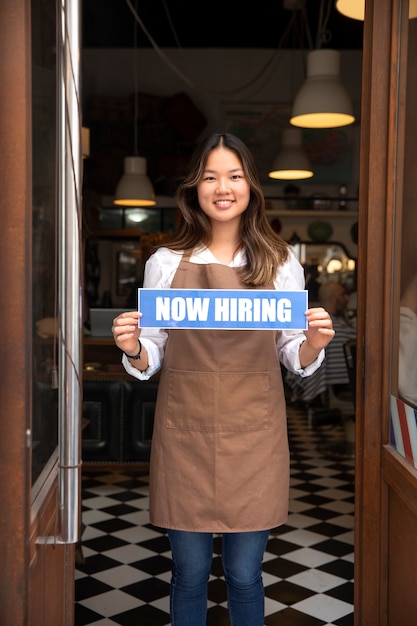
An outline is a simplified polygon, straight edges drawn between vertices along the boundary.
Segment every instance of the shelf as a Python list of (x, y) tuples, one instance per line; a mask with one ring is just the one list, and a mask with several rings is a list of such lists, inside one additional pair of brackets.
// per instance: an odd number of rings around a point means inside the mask
[(275, 217), (275, 216), (296, 218), (303, 217), (309, 217), (313, 219), (319, 217), (334, 218), (334, 217), (338, 218), (357, 219), (358, 211), (349, 209), (347, 210), (328, 210), (304, 209), (300, 210), (296, 209), (271, 209), (266, 211), (267, 216)]
[(83, 369), (83, 379), (86, 380), (131, 380), (132, 377), (128, 375), (124, 369), (121, 371), (97, 369)]
[(122, 353), (116, 345), (112, 337), (94, 337), (85, 335), (83, 341), (83, 362), (84, 360), (83, 375), (84, 379), (98, 378), (119, 379), (127, 378), (128, 376), (121, 363), (122, 357)]
[(84, 335), (83, 341), (84, 345), (101, 346), (115, 346), (115, 343), (113, 337), (97, 337), (89, 335)]

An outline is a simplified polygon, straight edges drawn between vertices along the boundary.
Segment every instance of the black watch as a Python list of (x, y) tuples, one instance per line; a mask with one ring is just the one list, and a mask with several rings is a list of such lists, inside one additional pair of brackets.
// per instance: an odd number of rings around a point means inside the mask
[(134, 360), (138, 360), (141, 358), (142, 346), (142, 345), (139, 339), (138, 340), (139, 348), (139, 352), (135, 355), (130, 355), (125, 352), (124, 353), (128, 359)]

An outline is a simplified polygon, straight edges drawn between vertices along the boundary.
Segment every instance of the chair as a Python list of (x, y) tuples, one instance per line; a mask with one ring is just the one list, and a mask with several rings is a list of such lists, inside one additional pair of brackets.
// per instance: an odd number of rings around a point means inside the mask
[[(347, 366), (349, 381), (348, 385), (332, 384), (327, 385), (325, 393), (321, 395), (322, 401), (322, 406), (316, 406), (310, 405), (308, 408), (308, 422), (310, 428), (317, 428), (322, 426), (335, 425), (342, 425), (344, 432), (344, 442), (341, 448), (336, 451), (339, 455), (351, 457), (354, 455), (355, 433), (355, 406), (356, 384), (356, 340), (352, 339), (343, 343), (343, 355)], [(334, 444), (330, 444), (327, 450), (328, 454), (334, 452)]]
[(355, 419), (356, 372), (356, 339), (348, 339), (343, 344), (343, 355), (347, 370), (349, 380), (348, 384), (328, 384), (326, 392), (326, 406), (330, 409), (339, 410), (342, 421)]
[[(344, 384), (337, 384), (339, 377), (334, 378), (329, 370), (326, 359), (315, 373), (310, 376), (303, 378), (296, 374), (287, 372), (284, 379), (290, 394), (290, 401), (303, 403), (307, 411), (309, 428), (331, 425), (344, 425), (355, 420), (355, 396), (352, 384), (356, 374), (351, 370), (356, 361), (356, 356), (352, 352), (356, 346), (356, 340), (347, 340), (343, 345), (339, 361), (347, 364), (349, 382)], [(349, 351), (347, 358), (345, 349)]]
[(321, 404), (317, 407), (317, 403), (308, 406), (308, 422), (310, 427), (316, 427), (324, 425), (343, 423), (348, 420), (354, 418), (354, 399), (350, 389), (342, 388), (340, 386), (329, 384), (324, 393), (320, 396)]

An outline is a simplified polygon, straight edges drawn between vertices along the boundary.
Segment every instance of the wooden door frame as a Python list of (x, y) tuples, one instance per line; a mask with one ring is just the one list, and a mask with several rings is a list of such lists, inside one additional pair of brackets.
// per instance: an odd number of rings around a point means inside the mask
[(2, 560), (0, 571), (0, 593), (1, 623), (16, 626), (28, 626), (40, 624), (74, 624), (74, 545), (48, 545), (37, 543), (40, 536), (56, 535), (58, 524), (57, 471), (52, 472), (33, 503), (32, 498), (31, 436), (32, 416), (32, 346), (33, 342), (32, 313), (32, 79), (31, 0), (3, 0), (0, 4), (0, 77), (2, 88), (0, 104), (0, 135), (2, 139), (0, 162), (0, 179), (2, 203), (2, 220), (0, 253), (1, 281), (0, 311), (3, 328), (1, 348), (3, 369), (0, 378), (1, 419), (0, 424), (0, 491), (2, 498), (2, 515), (0, 519), (0, 545)]
[(355, 521), (355, 626), (387, 626), (388, 582), (388, 509), (389, 488), (383, 477), (384, 460), (389, 434), (389, 411), (390, 383), (392, 300), (392, 256), (394, 248), (393, 230), (396, 195), (396, 180), (401, 172), (401, 163), (394, 162), (402, 149), (397, 150), (397, 132), (399, 68), (398, 55), (400, 37), (406, 37), (405, 29), (401, 32), (399, 20), (401, 0), (366, 0), (363, 60), (359, 212), (358, 343)]
[(0, 4), (0, 80), (2, 87), (0, 110), (0, 134), (2, 141), (0, 172), (0, 185), (2, 196), (2, 219), (0, 252), (1, 284), (0, 310), (3, 325), (2, 348), (2, 374), (0, 378), (0, 392), (2, 417), (0, 421), (0, 492), (2, 496), (2, 512), (0, 527), (2, 566), (0, 570), (0, 603), (3, 623), (19, 625), (27, 623), (29, 550), (28, 543), (30, 515), (30, 457), (25, 436), (30, 425), (31, 377), (31, 240), (31, 212), (32, 198), (31, 175), (31, 53), (30, 0), (3, 0)]

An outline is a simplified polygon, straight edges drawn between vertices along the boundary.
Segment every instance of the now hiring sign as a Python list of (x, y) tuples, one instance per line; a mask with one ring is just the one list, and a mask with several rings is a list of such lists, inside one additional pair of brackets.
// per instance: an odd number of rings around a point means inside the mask
[(140, 327), (174, 328), (227, 329), (233, 330), (276, 329), (280, 330), (293, 329), (305, 330), (307, 328), (305, 314), (308, 307), (308, 291), (245, 290), (179, 289), (159, 289), (139, 288), (138, 293), (138, 309), (143, 315), (139, 322)]

